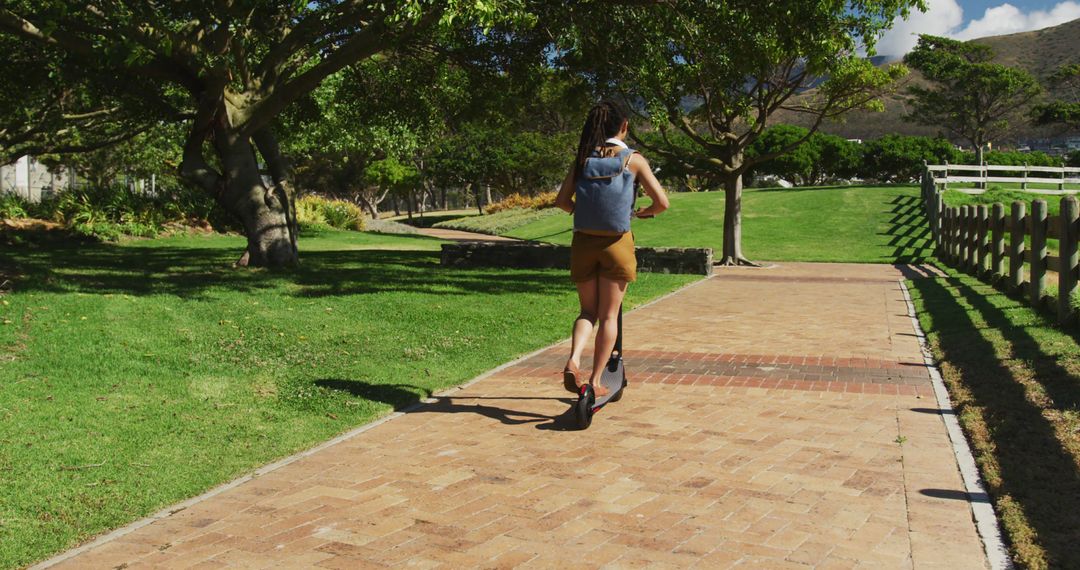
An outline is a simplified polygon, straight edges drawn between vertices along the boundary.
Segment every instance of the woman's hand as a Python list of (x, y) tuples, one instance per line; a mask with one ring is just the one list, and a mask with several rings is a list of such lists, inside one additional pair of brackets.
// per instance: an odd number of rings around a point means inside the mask
[(655, 213), (649, 211), (649, 208), (640, 208), (634, 213), (634, 217), (641, 219), (646, 219), (655, 217)]

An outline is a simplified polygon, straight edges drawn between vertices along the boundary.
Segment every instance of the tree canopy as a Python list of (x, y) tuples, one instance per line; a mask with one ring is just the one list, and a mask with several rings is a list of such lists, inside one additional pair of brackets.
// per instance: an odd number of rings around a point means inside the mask
[[(824, 3), (813, 0), (762, 3), (750, 0), (715, 2), (678, 0), (654, 3), (584, 3), (567, 9), (568, 24), (560, 32), (561, 59), (567, 66), (582, 69), (600, 92), (618, 96), (639, 116), (632, 133), (638, 145), (669, 161), (680, 163), (687, 173), (723, 182), (727, 193), (723, 263), (748, 263), (741, 251), (741, 175), (754, 165), (790, 151), (807, 140), (825, 122), (854, 109), (871, 107), (904, 71), (903, 66), (875, 67), (859, 50), (872, 51), (878, 36), (899, 15), (923, 4), (915, 0), (862, 0)], [(811, 116), (807, 135), (772, 153), (748, 157), (745, 150), (762, 134), (772, 117), (781, 109)], [(654, 128), (660, 137), (639, 136), (643, 128)]]
[[(486, 26), (528, 17), (514, 0), (449, 0), (268, 2), (264, 0), (179, 0), (144, 2), (113, 0), (87, 3), (76, 10), (65, 0), (17, 0), (0, 7), (0, 35), (5, 43), (16, 42), (36, 66), (47, 68), (48, 83), (37, 98), (44, 102), (64, 100), (56, 95), (67, 85), (85, 85), (94, 96), (121, 90), (124, 97), (137, 99), (141, 105), (125, 104), (120, 108), (135, 115), (127, 127), (159, 121), (184, 121), (188, 129), (179, 171), (186, 180), (210, 193), (243, 223), (249, 245), (240, 263), (259, 265), (286, 265), (297, 261), (296, 228), (292, 207), (292, 171), (280, 148), (276, 122), (283, 111), (319, 86), (325, 79), (351, 65), (386, 52), (462, 28), (479, 37)], [(40, 105), (54, 116), (70, 120), (87, 112), (112, 107), (107, 103), (71, 113)], [(256, 155), (261, 155), (274, 183), (263, 183)]]
[(1080, 64), (1068, 64), (1060, 67), (1049, 77), (1051, 100), (1034, 107), (1033, 111), (1035, 123), (1039, 125), (1060, 125), (1074, 129), (1080, 128)]
[(922, 34), (917, 45), (904, 59), (905, 63), (921, 72), (930, 83), (929, 87), (915, 86), (909, 87), (913, 108), (909, 118), (922, 124), (941, 127), (947, 131), (970, 142), (975, 149), (977, 163), (982, 164), (984, 147), (989, 142), (1008, 133), (1011, 123), (1041, 90), (1038, 81), (1026, 71), (992, 62), (993, 51), (989, 46)]

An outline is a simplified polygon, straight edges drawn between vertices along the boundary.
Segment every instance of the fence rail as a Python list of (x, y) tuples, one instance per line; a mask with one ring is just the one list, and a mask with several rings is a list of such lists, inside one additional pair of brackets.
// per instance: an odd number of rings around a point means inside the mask
[[(1059, 195), (1080, 192), (1080, 188), (1067, 190), (1066, 185), (1080, 185), (1080, 167), (1072, 167), (990, 165), (953, 165), (946, 163), (942, 165), (927, 165), (926, 170), (935, 184), (947, 189), (950, 184), (980, 184), (983, 188), (989, 183), (1010, 183), (1019, 184), (1022, 190), (1034, 193)], [(1030, 184), (1058, 185), (1057, 190), (1029, 188)]]
[[(1013, 201), (1007, 214), (1005, 204), (952, 206), (945, 206), (934, 170), (928, 167), (922, 178), (922, 194), (936, 254), (943, 262), (971, 273), (986, 281), (1003, 286), (1013, 292), (1025, 294), (1033, 306), (1056, 308), (1058, 322), (1064, 324), (1077, 321), (1070, 298), (1076, 293), (1080, 270), (1078, 244), (1080, 233), (1080, 204), (1073, 195), (1060, 198), (1060, 214), (1048, 216), (1047, 201), (1040, 199), (1032, 200), (1030, 213), (1026, 201)], [(1049, 304), (1046, 275), (1048, 271), (1058, 272), (1058, 288), (1056, 306)], [(1058, 255), (1049, 255), (1048, 239), (1058, 240)], [(992, 167), (998, 169), (1016, 167)]]

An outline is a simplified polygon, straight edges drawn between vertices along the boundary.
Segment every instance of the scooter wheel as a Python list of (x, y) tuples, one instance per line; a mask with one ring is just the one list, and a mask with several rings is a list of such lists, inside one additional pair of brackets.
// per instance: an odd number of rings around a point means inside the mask
[(585, 384), (581, 389), (581, 394), (575, 408), (575, 412), (578, 428), (583, 430), (588, 428), (591, 424), (593, 413), (593, 409), (595, 402), (595, 394), (592, 386)]

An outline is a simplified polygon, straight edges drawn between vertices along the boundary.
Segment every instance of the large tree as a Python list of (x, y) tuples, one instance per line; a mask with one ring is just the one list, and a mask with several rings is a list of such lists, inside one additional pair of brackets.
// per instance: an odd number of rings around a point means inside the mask
[(971, 143), (975, 150), (976, 163), (983, 164), (985, 144), (1009, 132), (1010, 122), (1042, 91), (1038, 81), (1023, 69), (993, 63), (994, 52), (990, 46), (921, 34), (917, 46), (903, 58), (906, 64), (922, 73), (931, 84), (925, 87), (917, 85), (909, 87), (913, 108), (908, 118), (924, 125), (937, 126)]
[[(904, 70), (900, 67), (875, 68), (859, 51), (872, 50), (877, 37), (898, 16), (923, 3), (917, 0), (874, 0), (761, 2), (754, 0), (673, 0), (664, 2), (586, 3), (570, 11), (571, 21), (562, 34), (565, 62), (583, 68), (601, 92), (621, 94), (630, 109), (638, 111), (660, 135), (659, 140), (632, 132), (637, 145), (684, 166), (685, 172), (716, 180), (726, 191), (722, 264), (750, 264), (743, 254), (741, 238), (742, 175), (751, 167), (797, 147), (817, 131), (824, 121), (836, 118), (851, 110), (871, 106)], [(770, 120), (781, 109), (810, 115), (807, 134), (773, 153), (749, 157), (745, 151), (763, 132)]]
[[(242, 222), (249, 244), (239, 263), (254, 265), (287, 265), (297, 262), (297, 229), (291, 207), (293, 188), (290, 165), (281, 151), (274, 121), (291, 104), (313, 90), (327, 77), (369, 57), (460, 24), (488, 23), (518, 14), (507, 1), (407, 0), (392, 2), (349, 0), (276, 1), (262, 0), (98, 0), (81, 3), (77, 10), (67, 0), (7, 0), (0, 9), (0, 35), (36, 52), (35, 64), (65, 69), (95, 90), (123, 89), (125, 96), (139, 98), (146, 109), (139, 112), (144, 122), (184, 119), (188, 128), (180, 171), (182, 178), (212, 194), (219, 203)], [(259, 167), (260, 156), (272, 182), (265, 182)]]
[(1050, 101), (1036, 105), (1033, 111), (1035, 125), (1059, 125), (1071, 129), (1080, 129), (1080, 64), (1068, 64), (1060, 67), (1048, 78), (1049, 86), (1048, 90), (1053, 97)]

